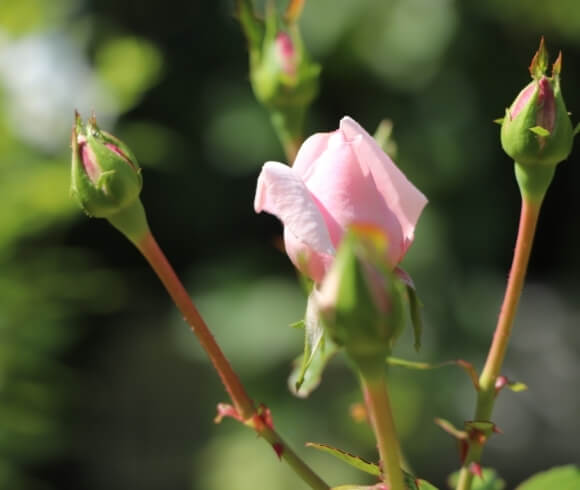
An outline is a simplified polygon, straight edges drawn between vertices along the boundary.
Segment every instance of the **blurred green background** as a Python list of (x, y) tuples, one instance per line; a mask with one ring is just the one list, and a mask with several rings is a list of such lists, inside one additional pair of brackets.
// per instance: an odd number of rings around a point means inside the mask
[[(282, 228), (272, 216), (254, 214), (252, 204), (256, 178), (263, 161), (284, 159), (266, 113), (253, 99), (248, 79), (246, 46), (229, 1), (0, 0), (0, 488), (9, 490), (232, 489), (298, 490), (304, 487), (251, 432), (229, 420), (214, 426), (215, 405), (227, 397), (178, 313), (137, 251), (104, 221), (87, 219), (69, 198), (69, 141), (74, 107), (86, 117), (94, 108), (102, 125), (129, 143), (145, 169), (143, 198), (153, 229), (254, 398), (271, 406), (278, 428), (331, 484), (369, 481), (327, 456), (302, 447), (305, 440), (324, 442), (375, 459), (371, 430), (349, 418), (349, 407), (360, 399), (356, 381), (342, 359), (333, 360), (318, 391), (305, 401), (291, 397), (285, 384), (291, 363), (302, 347), (301, 333), (287, 326), (302, 317), (305, 301), (290, 263), (274, 246)], [(320, 95), (311, 111), (307, 132), (335, 130), (342, 115), (351, 115), (371, 132), (384, 116), (394, 120), (400, 167), (430, 199), (403, 267), (412, 274), (423, 302), (426, 321), (423, 351), (415, 355), (409, 333), (400, 343), (396, 354), (414, 360), (466, 359), (481, 368), (491, 336), (511, 258), (520, 202), (510, 162), (499, 147), (499, 128), (493, 122), (528, 81), (527, 66), (543, 33), (554, 60), (559, 48), (564, 52), (563, 89), (570, 112), (580, 111), (580, 7), (576, 1), (308, 0), (301, 22), (305, 43), (323, 69)], [(504, 373), (529, 385), (527, 393), (501, 393), (494, 418), (505, 434), (491, 439), (484, 462), (497, 468), (511, 488), (533, 472), (577, 459), (579, 428), (580, 288), (578, 154), (577, 150), (559, 169), (543, 210), (529, 276)], [(466, 374), (452, 367), (428, 373), (391, 368), (392, 388), (404, 449), (416, 473), (440, 486), (459, 463), (454, 441), (432, 423), (436, 415), (460, 424), (473, 416), (474, 393)]]

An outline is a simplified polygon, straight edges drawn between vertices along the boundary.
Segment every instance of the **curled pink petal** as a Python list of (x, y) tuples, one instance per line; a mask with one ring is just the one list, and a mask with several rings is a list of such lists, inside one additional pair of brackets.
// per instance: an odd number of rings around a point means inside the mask
[(402, 228), (405, 241), (403, 253), (405, 253), (412, 242), (414, 235), (414, 230), (419, 217), (427, 202), (426, 198), (405, 176), (392, 161), (382, 150), (373, 138), (354, 120), (347, 116), (341, 120), (340, 127), (346, 139), (354, 141), (353, 148), (361, 165), (366, 167), (373, 177), (378, 189), (390, 210), (395, 214)]
[(306, 180), (311, 172), (312, 172), (318, 158), (326, 149), (328, 145), (328, 140), (332, 133), (316, 133), (305, 140), (298, 152), (293, 167), (294, 171), (304, 180)]
[(344, 139), (341, 133), (337, 131), (329, 140), (328, 150), (322, 154), (317, 161), (316, 170), (306, 181), (306, 186), (315, 197), (327, 225), (333, 245), (337, 247), (347, 227), (354, 223), (368, 223), (376, 226), (387, 234), (389, 242), (388, 254), (392, 266), (396, 265), (402, 257), (403, 237), (401, 226), (396, 216), (378, 192), (373, 176), (369, 173), (364, 174), (352, 144)]
[(258, 182), (254, 205), (256, 212), (265, 211), (276, 216), (283, 222), (285, 229), (285, 239), (287, 252), (297, 267), (301, 268), (302, 262), (311, 262), (317, 276), (325, 271), (323, 256), (333, 257), (335, 252), (324, 220), (311, 194), (297, 174), (289, 166), (276, 162), (268, 162), (263, 166)]

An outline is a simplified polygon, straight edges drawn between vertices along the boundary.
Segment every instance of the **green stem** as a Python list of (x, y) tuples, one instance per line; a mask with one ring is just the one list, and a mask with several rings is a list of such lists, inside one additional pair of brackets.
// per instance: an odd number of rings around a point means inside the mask
[(401, 466), (401, 455), (388, 392), (386, 375), (383, 363), (379, 361), (379, 366), (368, 369), (360, 368), (361, 383), (371, 422), (376, 436), (383, 473), (385, 474), (385, 481), (388, 485), (390, 490), (405, 490), (405, 486)]
[(247, 394), (239, 378), (218, 345), (215, 339), (167, 259), (157, 243), (151, 232), (135, 245), (147, 260), (161, 281), (205, 351), (219, 375), (240, 417), (245, 420), (253, 416), (256, 410), (252, 401)]
[[(245, 421), (250, 419), (256, 415), (256, 409), (240, 380), (220, 348), (212, 334), (150, 231), (139, 240), (135, 240), (135, 244), (156, 273), (202, 346), (206, 352), (219, 375), (241, 419)], [(281, 458), (314, 490), (329, 490), (329, 486), (307, 465), (298, 457), (273, 429), (265, 426), (256, 432), (273, 445), (274, 449), (282, 448)]]
[[(498, 321), (492, 342), (484, 368), (479, 380), (479, 388), (476, 407), (475, 420), (482, 421), (490, 421), (496, 396), (496, 381), (499, 375), (505, 357), (514, 320), (522, 291), (542, 201), (541, 198), (531, 199), (523, 195), (520, 220), (514, 255), (506, 290)], [(460, 473), (457, 490), (470, 490), (474, 474), (470, 469), (471, 464), (480, 462), (483, 449), (483, 442), (471, 441), (465, 460)]]
[(272, 445), (274, 449), (281, 452), (280, 458), (284, 460), (305, 483), (315, 490), (330, 490), (330, 487), (284, 442), (279, 434), (269, 427), (265, 427), (259, 434)]
[(291, 167), (296, 157), (298, 151), (303, 141), (303, 129), (306, 112), (306, 108), (301, 106), (293, 107), (288, 106), (282, 110), (278, 109), (270, 109), (271, 120), (277, 134), (284, 149), (288, 163)]

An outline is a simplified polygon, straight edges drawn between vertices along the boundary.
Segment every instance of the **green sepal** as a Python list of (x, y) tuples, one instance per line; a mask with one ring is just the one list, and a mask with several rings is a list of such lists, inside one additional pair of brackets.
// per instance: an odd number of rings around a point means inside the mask
[(409, 301), (410, 314), (413, 328), (414, 338), (414, 347), (417, 352), (419, 352), (421, 345), (421, 340), (423, 328), (423, 324), (421, 312), (422, 305), (413, 286), (407, 285), (407, 290)]
[[(470, 490), (501, 490), (505, 489), (505, 481), (501, 478), (499, 476), (495, 470), (490, 468), (482, 468), (482, 478), (475, 477)], [(448, 485), (450, 489), (455, 489), (459, 478), (459, 470), (450, 475), (448, 479)]]
[(562, 51), (559, 51), (558, 57), (557, 58), (552, 67), (552, 77), (555, 77), (560, 75), (561, 74), (562, 66)]
[(339, 346), (344, 346), (349, 357), (358, 365), (369, 362), (373, 365), (379, 364), (389, 354), (393, 344), (404, 328), (405, 287), (386, 262), (387, 239), (380, 230), (369, 226), (351, 226), (343, 238), (332, 266), (322, 284), (317, 298), (321, 319), (330, 338)]
[(541, 137), (546, 137), (550, 135), (550, 131), (540, 126), (535, 126), (529, 129), (529, 131)]
[(236, 0), (235, 9), (236, 7), (236, 15), (241, 26), (248, 41), (248, 45), (250, 53), (250, 59), (252, 63), (257, 63), (259, 60), (262, 42), (264, 35), (264, 22), (256, 16), (252, 0)]
[(294, 361), (292, 370), (288, 379), (288, 385), (291, 392), (296, 396), (302, 398), (308, 397), (312, 391), (316, 389), (320, 383), (324, 369), (330, 360), (339, 349), (331, 340), (327, 338), (323, 327), (318, 317), (314, 297), (311, 293), (308, 300), (306, 312), (304, 320), (295, 324), (303, 326), (305, 338), (304, 345), (304, 352)]
[(546, 72), (548, 68), (549, 64), (548, 53), (545, 44), (544, 38), (542, 35), (540, 42), (539, 47), (532, 59), (529, 69), (531, 76), (536, 80), (542, 77)]
[(580, 466), (573, 464), (553, 468), (537, 474), (531, 477), (516, 487), (516, 490), (546, 490), (550, 489), (559, 490), (575, 490), (580, 489)]

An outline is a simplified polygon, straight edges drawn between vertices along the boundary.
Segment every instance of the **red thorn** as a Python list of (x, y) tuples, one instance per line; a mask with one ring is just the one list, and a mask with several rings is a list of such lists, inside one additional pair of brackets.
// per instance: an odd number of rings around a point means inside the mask
[(458, 440), (459, 451), (460, 455), (460, 460), (462, 464), (465, 460), (469, 449), (469, 443), (465, 440)]
[(470, 468), (471, 473), (477, 476), (481, 479), (483, 480), (483, 476), (482, 469), (480, 464), (476, 462), (472, 462), (470, 465), (469, 470)]
[(492, 431), (495, 433), (499, 434), (503, 434), (504, 433), (503, 430), (501, 430), (498, 426), (494, 424)]
[(278, 442), (274, 443), (273, 442), (272, 446), (276, 454), (280, 460), (281, 460), (284, 450), (284, 446), (282, 443)]
[(267, 428), (273, 431), (274, 429), (273, 419), (272, 418), (270, 409), (263, 404), (260, 404), (256, 412), (251, 419), (252, 424), (251, 425), (256, 431), (258, 433), (262, 432), (266, 428)]
[(265, 426), (272, 430), (274, 429), (273, 419), (271, 413), (270, 409), (265, 405), (264, 404), (260, 404), (258, 408), (258, 415)]

